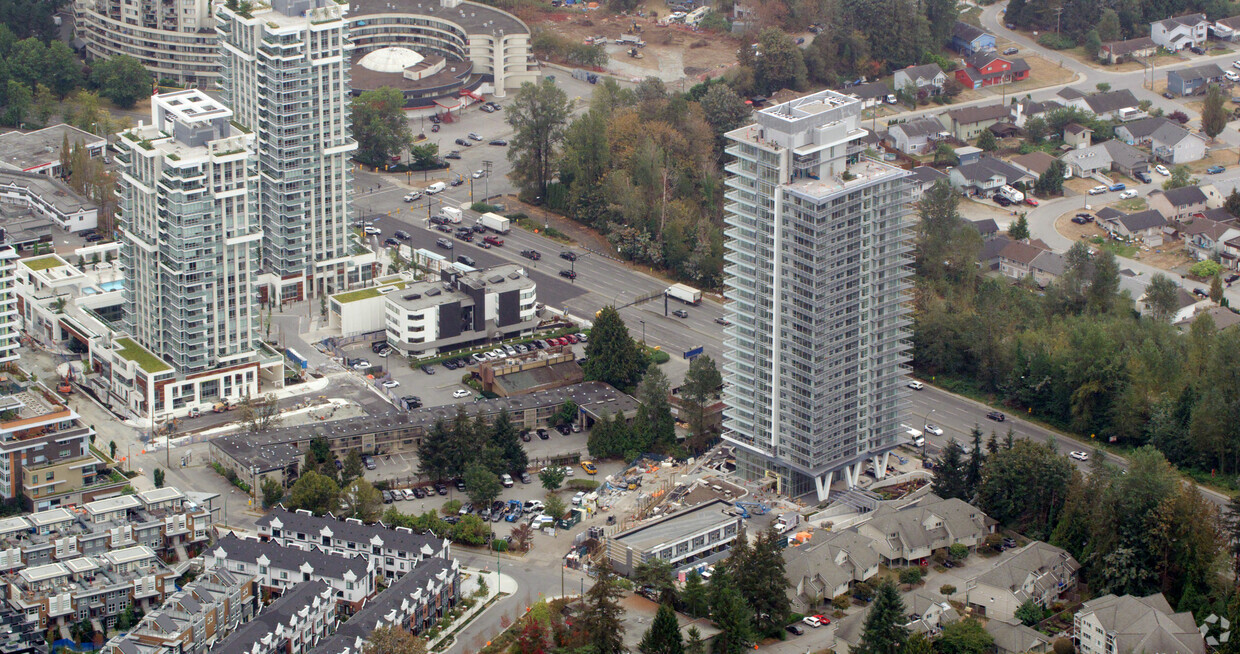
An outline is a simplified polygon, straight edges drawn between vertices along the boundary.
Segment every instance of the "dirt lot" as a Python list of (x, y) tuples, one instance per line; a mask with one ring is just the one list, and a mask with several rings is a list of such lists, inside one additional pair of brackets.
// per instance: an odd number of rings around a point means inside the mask
[[(1086, 239), (1090, 247), (1095, 250), (1101, 248), (1109, 250), (1121, 256), (1125, 256), (1165, 270), (1172, 271), (1190, 261), (1181, 241), (1167, 243), (1156, 248), (1141, 246), (1134, 247), (1111, 239), (1105, 231), (1094, 222), (1081, 225), (1071, 222), (1072, 217), (1078, 212), (1072, 211), (1063, 215), (1056, 220), (1055, 229), (1062, 235), (1073, 240)], [(1099, 246), (1093, 239), (1102, 239), (1103, 245)]]
[(1019, 207), (1005, 208), (994, 204), (993, 200), (966, 200), (959, 203), (959, 209), (961, 216), (968, 220), (973, 221), (988, 219), (994, 219), (1000, 230), (1005, 231), (1011, 222), (1015, 220), (1014, 210), (1018, 213), (1022, 211), (1028, 211), (1030, 207), (1017, 208)]
[(1211, 179), (1205, 172), (1207, 168), (1216, 165), (1220, 165), (1226, 167), (1232, 167), (1237, 164), (1238, 156), (1238, 151), (1234, 148), (1219, 148), (1221, 149), (1209, 150), (1206, 157), (1201, 160), (1187, 164), (1192, 172), (1196, 175), (1202, 176), (1201, 183), (1210, 183)]
[(1083, 238), (1106, 237), (1106, 232), (1097, 226), (1096, 222), (1092, 222), (1082, 225), (1071, 222), (1071, 218), (1076, 215), (1077, 211), (1073, 211), (1065, 214), (1056, 220), (1055, 227), (1056, 231), (1062, 235), (1075, 241)]
[[(606, 48), (610, 60), (605, 68), (618, 74), (639, 78), (654, 76), (668, 82), (676, 82), (689, 77), (688, 83), (696, 83), (707, 76), (716, 77), (735, 64), (739, 41), (728, 35), (699, 32), (687, 27), (660, 26), (650, 17), (608, 16), (597, 12), (585, 13), (566, 11), (562, 13), (544, 14), (544, 19), (538, 22), (541, 26), (578, 41), (583, 41), (588, 37), (605, 37), (608, 42)], [(615, 38), (632, 31), (634, 23), (643, 30), (640, 35), (647, 45), (639, 50), (642, 59), (628, 57), (629, 48), (615, 44)]]

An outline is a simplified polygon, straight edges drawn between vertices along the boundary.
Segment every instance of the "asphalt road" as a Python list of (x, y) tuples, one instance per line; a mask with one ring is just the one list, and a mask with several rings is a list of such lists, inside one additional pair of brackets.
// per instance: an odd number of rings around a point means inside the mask
[[(1095, 456), (1094, 447), (1089, 443), (1062, 434), (1023, 419), (1009, 410), (1002, 411), (1006, 417), (1002, 423), (986, 419), (986, 414), (994, 409), (981, 403), (950, 393), (927, 384), (923, 390), (911, 393), (910, 410), (903, 425), (920, 431), (927, 422), (943, 429), (943, 436), (926, 433), (928, 454), (935, 455), (952, 439), (963, 444), (970, 442), (970, 434), (975, 425), (983, 429), (983, 443), (993, 430), (1001, 441), (1010, 427), (1016, 438), (1026, 438), (1039, 443), (1053, 442), (1057, 451), (1066, 454), (1074, 450), (1087, 452), (1091, 458)], [(1225, 506), (1231, 498), (1221, 493), (1198, 486), (1204, 496), (1219, 506)], [(1111, 453), (1104, 453), (1107, 462), (1123, 469), (1127, 469), (1127, 459)], [(1090, 464), (1086, 462), (1072, 461), (1083, 470), (1087, 470)]]

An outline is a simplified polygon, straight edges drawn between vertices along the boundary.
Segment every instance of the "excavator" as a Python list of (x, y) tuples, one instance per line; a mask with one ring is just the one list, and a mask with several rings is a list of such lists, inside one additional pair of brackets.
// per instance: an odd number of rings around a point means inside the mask
[(69, 395), (73, 393), (73, 389), (72, 384), (75, 380), (75, 371), (73, 365), (68, 365), (66, 374), (62, 376), (56, 388), (57, 392), (63, 395)]

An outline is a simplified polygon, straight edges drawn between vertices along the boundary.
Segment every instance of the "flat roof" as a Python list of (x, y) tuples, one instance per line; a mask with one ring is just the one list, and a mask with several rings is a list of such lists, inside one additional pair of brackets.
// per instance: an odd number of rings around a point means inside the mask
[(118, 356), (127, 360), (134, 361), (140, 368), (149, 373), (156, 373), (171, 370), (171, 366), (164, 362), (148, 350), (129, 338), (122, 338), (115, 341)]
[(444, 7), (442, 3), (436, 0), (424, 0), (396, 3), (389, 0), (353, 0), (348, 21), (353, 22), (379, 14), (388, 15), (421, 15), (451, 22), (457, 25), (468, 34), (527, 34), (531, 31), (525, 24), (513, 15), (501, 10), (479, 3), (463, 1), (455, 8)]
[(83, 573), (99, 569), (100, 567), (94, 560), (88, 557), (81, 557), (66, 561), (64, 564), (72, 573)]
[(665, 544), (672, 543), (691, 535), (712, 528), (738, 522), (741, 518), (723, 513), (723, 509), (728, 503), (718, 499), (717, 499), (668, 515), (654, 521), (633, 528), (615, 535), (609, 538), (639, 550), (653, 550)]
[(88, 211), (97, 209), (97, 205), (92, 201), (73, 192), (71, 188), (59, 180), (55, 178), (40, 174), (6, 170), (0, 170), (0, 185), (18, 188), (24, 188), (45, 202), (53, 206), (56, 211), (65, 214), (71, 214), (81, 211)]
[(94, 515), (139, 508), (142, 504), (137, 498), (131, 495), (122, 495), (88, 503), (83, 506), (89, 514)]
[(32, 169), (59, 161), (61, 149), (66, 136), (71, 147), (80, 141), (89, 147), (101, 147), (105, 145), (105, 139), (64, 123), (29, 132), (11, 131), (0, 135), (0, 162), (0, 166), (21, 171)]
[(28, 583), (43, 581), (69, 575), (69, 571), (67, 567), (59, 563), (53, 563), (45, 565), (21, 570), (18, 574)]
[(0, 535), (12, 533), (31, 529), (32, 525), (26, 518), (19, 516), (8, 517), (0, 520)]
[(34, 526), (38, 527), (71, 521), (75, 518), (72, 513), (66, 509), (62, 508), (55, 508), (27, 516), (29, 520)]
[(156, 558), (155, 552), (145, 545), (140, 545), (107, 552), (101, 555), (115, 565), (134, 562), (149, 559)]
[(385, 283), (381, 283), (372, 287), (341, 293), (329, 297), (341, 304), (345, 304), (367, 299), (378, 297), (389, 293), (393, 293), (405, 288), (408, 286), (408, 282), (402, 280)]
[(185, 495), (175, 487), (165, 487), (147, 491), (139, 492), (137, 497), (145, 504), (149, 504), (165, 502), (180, 499), (184, 499)]

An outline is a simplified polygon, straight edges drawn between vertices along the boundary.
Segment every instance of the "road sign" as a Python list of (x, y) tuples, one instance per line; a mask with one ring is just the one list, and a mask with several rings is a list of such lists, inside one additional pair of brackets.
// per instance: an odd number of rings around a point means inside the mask
[(702, 354), (704, 350), (703, 346), (698, 346), (698, 347), (685, 351), (683, 355), (684, 359), (691, 359), (694, 357)]

